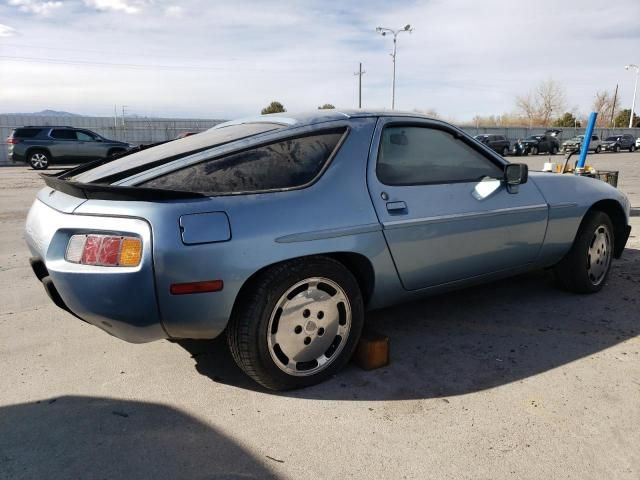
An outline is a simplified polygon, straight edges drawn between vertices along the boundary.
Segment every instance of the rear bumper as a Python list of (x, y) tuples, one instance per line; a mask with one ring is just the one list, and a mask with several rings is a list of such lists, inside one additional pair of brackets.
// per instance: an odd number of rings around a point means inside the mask
[[(49, 207), (37, 199), (29, 212), (26, 228), (26, 240), (33, 256), (30, 261), (34, 273), (42, 283), (48, 295), (56, 305), (86, 322), (98, 327), (114, 336), (133, 343), (141, 343), (169, 337), (161, 324), (155, 291), (151, 254), (151, 241), (150, 228), (146, 222), (139, 219), (89, 216), (66, 214)], [(140, 236), (143, 242), (143, 258), (139, 267), (102, 267), (74, 264), (66, 261), (64, 257), (70, 235), (80, 232), (107, 232)]]

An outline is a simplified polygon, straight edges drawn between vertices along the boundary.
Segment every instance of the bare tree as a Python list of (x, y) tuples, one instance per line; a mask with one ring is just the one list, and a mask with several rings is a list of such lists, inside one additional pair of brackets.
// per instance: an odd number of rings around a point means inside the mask
[(516, 106), (520, 113), (529, 120), (530, 125), (537, 121), (537, 106), (532, 94), (530, 92), (525, 95), (516, 97)]
[(540, 83), (536, 89), (527, 93), (527, 94), (516, 97), (516, 106), (519, 112), (529, 120), (530, 125), (536, 124), (549, 127), (554, 115), (558, 115), (565, 110), (565, 96), (564, 89), (561, 84), (550, 78)]
[(609, 126), (613, 112), (620, 111), (620, 103), (619, 98), (616, 98), (614, 106), (613, 96), (607, 91), (603, 91), (601, 92), (597, 92), (592, 106), (593, 109), (598, 115), (596, 123), (598, 127), (605, 127)]
[(559, 116), (564, 109), (566, 103), (564, 89), (560, 84), (551, 78), (547, 80), (542, 82), (538, 87), (536, 91), (536, 95), (538, 103), (539, 116), (543, 126), (549, 126), (554, 113)]

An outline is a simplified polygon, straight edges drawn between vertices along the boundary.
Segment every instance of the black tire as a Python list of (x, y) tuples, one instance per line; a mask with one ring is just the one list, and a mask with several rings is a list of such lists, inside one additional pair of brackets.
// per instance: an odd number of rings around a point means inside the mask
[(597, 146), (594, 152), (594, 153), (599, 154), (601, 151), (601, 146)]
[[(608, 215), (603, 212), (595, 210), (588, 213), (584, 219), (580, 227), (571, 249), (564, 259), (553, 268), (559, 286), (566, 290), (577, 293), (595, 293), (602, 289), (607, 279), (610, 270), (615, 242), (613, 225)], [(594, 266), (592, 260), (597, 260), (590, 254), (590, 250), (598, 247), (597, 236), (602, 234), (603, 228), (608, 236), (608, 242), (606, 248), (606, 265), (604, 261)], [(592, 267), (604, 269), (604, 273), (594, 277), (590, 269)], [(600, 248), (596, 252), (601, 253)]]
[(629, 149), (630, 153), (631, 153), (635, 152), (636, 148), (635, 145), (631, 145)]
[(507, 146), (505, 146), (502, 151), (502, 155), (503, 157), (507, 157), (509, 154), (509, 147)]
[(615, 153), (619, 153), (620, 151), (620, 147), (619, 145), (615, 145), (614, 150)]
[[(319, 383), (335, 374), (350, 360), (360, 337), (364, 320), (364, 307), (362, 295), (357, 282), (352, 273), (340, 263), (330, 258), (318, 256), (284, 262), (267, 269), (251, 282), (243, 291), (237, 300), (227, 330), (227, 342), (234, 360), (243, 371), (257, 382), (270, 390), (286, 390), (304, 387)], [(276, 364), (268, 339), (273, 333), (273, 326), (269, 329), (272, 314), (276, 315), (277, 307), (291, 287), (312, 277), (321, 277), (332, 281), (340, 287), (348, 300), (351, 311), (351, 322), (346, 340), (339, 341), (342, 347), (323, 369), (316, 373), (300, 376), (288, 373)]]
[(531, 155), (538, 155), (539, 151), (538, 147), (537, 146), (533, 146), (532, 148), (531, 146)]
[(47, 169), (51, 161), (51, 157), (49, 153), (45, 150), (39, 149), (35, 149), (28, 152), (27, 158), (27, 163), (35, 170), (43, 170)]
[(556, 155), (558, 152), (558, 148), (557, 146), (553, 146), (550, 153), (552, 155)]

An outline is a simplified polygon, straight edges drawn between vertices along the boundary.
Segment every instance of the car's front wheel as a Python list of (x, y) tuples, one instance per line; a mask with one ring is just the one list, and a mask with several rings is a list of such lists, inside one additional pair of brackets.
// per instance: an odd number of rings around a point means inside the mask
[(284, 390), (308, 386), (321, 382), (335, 373), (344, 366), (353, 354), (361, 333), (364, 317), (363, 299), (357, 282), (349, 270), (340, 263), (328, 257), (311, 257), (282, 263), (268, 269), (253, 280), (238, 298), (227, 331), (228, 345), (236, 363), (253, 379), (267, 388), (274, 390)]
[(510, 147), (506, 146), (502, 149), (502, 155), (503, 157), (507, 157), (509, 153), (509, 148)]
[(572, 248), (562, 261), (554, 267), (554, 272), (560, 286), (564, 289), (578, 293), (593, 293), (599, 291), (603, 286), (610, 270), (614, 246), (614, 230), (609, 216), (602, 211), (593, 211), (588, 213), (583, 222), (574, 241)]
[(40, 170), (47, 169), (49, 165), (50, 161), (49, 155), (46, 151), (42, 150), (36, 150), (29, 153), (28, 158), (28, 162), (31, 167), (36, 170)]
[(597, 154), (601, 152), (601, 146), (597, 146), (594, 151)]
[(620, 147), (619, 145), (615, 145), (614, 150), (615, 153), (619, 153), (620, 151)]
[(537, 146), (533, 146), (532, 148), (531, 146), (531, 154), (534, 155), (538, 155), (539, 150)]
[(552, 154), (550, 155), (556, 155), (558, 152), (558, 148), (557, 146), (553, 146), (550, 153)]
[(635, 145), (631, 145), (629, 149), (629, 150), (631, 153), (635, 152), (636, 148)]

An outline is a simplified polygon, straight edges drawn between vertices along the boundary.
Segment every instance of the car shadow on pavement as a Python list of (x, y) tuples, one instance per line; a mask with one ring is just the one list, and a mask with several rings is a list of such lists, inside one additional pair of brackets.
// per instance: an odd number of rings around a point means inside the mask
[(29, 403), (0, 407), (0, 478), (15, 479), (76, 478), (123, 479), (147, 478), (162, 479), (192, 478), (196, 479), (226, 479), (277, 478), (272, 471), (259, 460), (224, 435), (183, 412), (158, 404), (94, 397), (66, 396)]
[[(607, 284), (601, 292), (591, 295), (577, 295), (558, 290), (555, 286), (551, 272), (537, 272), (502, 281), (432, 297), (420, 301), (368, 313), (367, 327), (390, 337), (391, 365), (374, 371), (364, 371), (351, 365), (332, 379), (314, 387), (288, 392), (271, 392), (271, 394), (302, 398), (356, 400), (381, 400), (435, 398), (475, 392), (518, 381), (594, 354), (640, 334), (640, 250), (626, 249), (622, 258), (614, 262)], [(211, 341), (185, 341), (180, 343), (194, 358), (197, 371), (216, 382), (268, 393), (246, 376), (234, 363), (222, 337)]]

